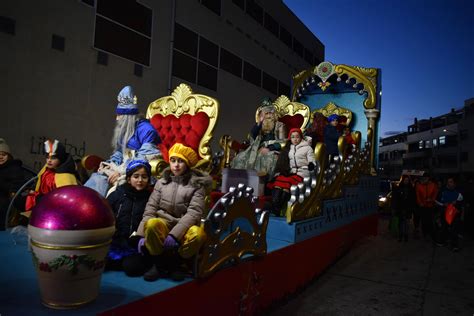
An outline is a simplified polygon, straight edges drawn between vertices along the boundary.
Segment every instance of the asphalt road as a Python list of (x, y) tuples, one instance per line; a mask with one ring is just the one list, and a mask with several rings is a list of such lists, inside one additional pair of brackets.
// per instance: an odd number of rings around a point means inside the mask
[(388, 231), (388, 218), (380, 218), (379, 223), (379, 235), (361, 240), (344, 256), (313, 281), (302, 291), (283, 302), (279, 302), (271, 311), (267, 311), (265, 315), (277, 316), (298, 315), (463, 315), (474, 316), (474, 241), (469, 238), (462, 239), (462, 249), (458, 252), (453, 252), (446, 247), (434, 246), (431, 241), (410, 239), (406, 242), (399, 243)]

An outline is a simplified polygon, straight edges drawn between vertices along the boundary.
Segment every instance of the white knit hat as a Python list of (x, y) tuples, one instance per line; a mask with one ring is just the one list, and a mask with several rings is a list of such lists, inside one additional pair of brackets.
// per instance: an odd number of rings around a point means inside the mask
[(4, 139), (2, 138), (0, 138), (0, 152), (7, 152), (5, 153), (11, 154), (10, 149), (8, 145)]

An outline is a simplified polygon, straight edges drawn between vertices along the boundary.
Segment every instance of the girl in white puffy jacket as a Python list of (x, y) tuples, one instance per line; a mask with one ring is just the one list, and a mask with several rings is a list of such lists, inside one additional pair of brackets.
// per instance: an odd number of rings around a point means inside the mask
[(268, 184), (267, 187), (272, 190), (272, 202), (271, 211), (277, 216), (281, 216), (281, 209), (285, 202), (289, 200), (290, 194), (289, 192), (292, 185), (296, 185), (303, 181), (304, 177), (308, 177), (315, 166), (315, 158), (314, 151), (311, 146), (311, 138), (309, 137), (304, 138), (302, 132), (299, 128), (294, 128), (290, 130), (288, 137), (288, 142), (280, 154), (275, 169), (275, 174), (276, 176), (273, 181)]

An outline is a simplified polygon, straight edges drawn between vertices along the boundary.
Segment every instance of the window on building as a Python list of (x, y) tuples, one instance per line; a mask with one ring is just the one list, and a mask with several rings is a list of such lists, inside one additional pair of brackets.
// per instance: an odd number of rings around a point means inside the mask
[(197, 57), (198, 45), (198, 35), (194, 32), (177, 23), (176, 22), (174, 33), (174, 48), (177, 49), (194, 57)]
[(134, 75), (138, 77), (142, 77), (143, 75), (143, 66), (139, 64), (134, 64)]
[(430, 140), (426, 140), (425, 143), (425, 148), (431, 148), (431, 141)]
[(173, 55), (173, 59), (172, 72), (173, 76), (179, 77), (192, 83), (196, 83), (196, 73), (197, 63), (196, 59), (191, 57), (176, 50), (174, 50)]
[(104, 65), (108, 65), (108, 54), (104, 52), (100, 51), (98, 51), (97, 56), (97, 64)]
[(293, 49), (296, 53), (298, 55), (301, 57), (305, 56), (304, 55), (304, 48), (302, 44), (295, 38), (293, 38)]
[(150, 66), (150, 57), (152, 38), (152, 29), (153, 11), (149, 8), (135, 1), (124, 1), (118, 6), (116, 0), (96, 0), (96, 16), (94, 40), (94, 47), (140, 64)]
[(213, 12), (220, 16), (221, 12), (221, 0), (200, 0), (201, 4)]
[(304, 51), (304, 57), (305, 61), (306, 61), (311, 65), (313, 65), (314, 57), (314, 56), (309, 49), (305, 48)]
[(243, 75), (243, 79), (261, 88), (262, 71), (258, 68), (251, 64), (245, 61), (244, 60)]
[(148, 37), (151, 37), (152, 27), (153, 13), (151, 9), (135, 1), (121, 1), (119, 6), (116, 0), (97, 0), (97, 6), (96, 10), (98, 15), (100, 15), (129, 28)]
[(202, 62), (199, 62), (198, 67), (198, 85), (200, 85), (207, 88), (212, 90), (217, 91), (217, 83), (218, 73), (217, 69), (206, 64)]
[(292, 36), (285, 28), (280, 25), (280, 40), (288, 46), (288, 47), (292, 48)]
[(253, 0), (246, 0), (246, 8), (245, 10), (248, 15), (249, 15), (256, 21), (260, 24), (263, 24), (263, 16), (264, 12), (262, 8)]
[(215, 44), (201, 36), (200, 35), (199, 44), (199, 60), (203, 61), (215, 67), (218, 67), (218, 61), (219, 47)]
[(435, 138), (436, 139), (432, 139), (432, 144), (434, 148), (436, 148), (438, 143), (438, 140)]
[(443, 146), (446, 145), (446, 136), (440, 136), (439, 139), (439, 146)]
[(424, 141), (419, 141), (418, 146), (419, 149), (423, 149), (424, 147)]
[(149, 66), (150, 64), (151, 38), (138, 33), (100, 16), (97, 14), (96, 19), (94, 39), (94, 47), (140, 64)]
[(279, 37), (279, 25), (277, 21), (271, 16), (267, 13), (265, 11), (264, 26), (264, 27), (274, 35), (277, 37)]
[(240, 78), (242, 77), (242, 59), (230, 52), (222, 48), (220, 50), (220, 68)]
[(280, 81), (279, 80), (278, 89), (278, 95), (284, 95), (290, 97), (290, 86)]
[(233, 3), (243, 10), (245, 10), (245, 0), (232, 0)]
[(7, 17), (1, 16), (0, 17), (0, 32), (6, 33), (8, 34), (15, 35), (16, 21), (13, 19)]
[(65, 49), (65, 38), (61, 36), (54, 34), (52, 36), (51, 48), (61, 51), (64, 51)]
[(266, 90), (276, 95), (277, 93), (278, 95), (278, 80), (273, 77), (265, 72), (263, 72), (262, 79), (262, 87)]

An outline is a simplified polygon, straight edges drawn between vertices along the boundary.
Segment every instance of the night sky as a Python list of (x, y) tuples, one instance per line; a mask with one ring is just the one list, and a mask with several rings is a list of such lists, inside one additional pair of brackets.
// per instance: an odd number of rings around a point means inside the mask
[(427, 118), (449, 112), (451, 108), (462, 108), (465, 99), (474, 98), (474, 0), (361, 0), (357, 1), (345, 0), (284, 0), (285, 4), (292, 10), (325, 45), (325, 59), (334, 63), (377, 68), (382, 68), (382, 97), (381, 136), (386, 136), (396, 131), (406, 131), (408, 125), (413, 123), (414, 117)]

